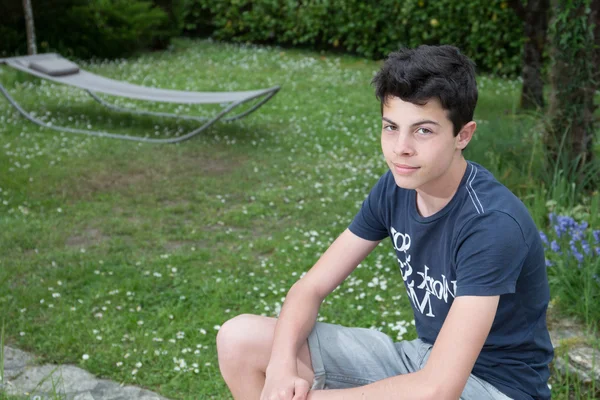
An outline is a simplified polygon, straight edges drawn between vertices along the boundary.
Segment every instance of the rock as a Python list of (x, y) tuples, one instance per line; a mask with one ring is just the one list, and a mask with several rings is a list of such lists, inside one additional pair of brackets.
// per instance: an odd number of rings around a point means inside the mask
[(85, 393), (81, 393), (74, 396), (72, 400), (96, 400), (92, 395), (90, 392), (83, 392)]
[(99, 382), (88, 372), (73, 366), (61, 366), (46, 364), (48, 365), (30, 367), (26, 368), (18, 378), (12, 381), (12, 384), (22, 392), (35, 393), (33, 392), (46, 393), (52, 393), (56, 389), (63, 393), (75, 393), (92, 390)]
[(122, 387), (117, 383), (106, 380), (101, 380), (91, 393), (95, 399), (112, 400), (118, 400), (133, 399), (138, 398), (141, 391), (141, 389), (136, 387), (130, 386), (126, 386)]
[(9, 380), (13, 379), (19, 375), (26, 367), (34, 362), (34, 357), (30, 354), (26, 352), (6, 346), (4, 346), (4, 380)]
[(551, 340), (555, 349), (555, 355), (554, 364), (557, 370), (564, 374), (576, 375), (582, 383), (589, 384), (595, 381), (598, 388), (600, 382), (600, 351), (596, 346), (591, 345), (598, 339), (593, 337), (585, 331), (584, 327), (573, 319), (551, 319), (549, 323)]
[(107, 380), (99, 379), (85, 370), (72, 365), (35, 365), (35, 358), (30, 354), (10, 347), (4, 346), (4, 363), (5, 375), (3, 381), (0, 381), (0, 389), (11, 395), (21, 395), (26, 394), (31, 397), (37, 396), (41, 399), (47, 399), (54, 398), (53, 394), (58, 394), (62, 398), (69, 400), (169, 400), (150, 391), (134, 386), (122, 386), (118, 383)]

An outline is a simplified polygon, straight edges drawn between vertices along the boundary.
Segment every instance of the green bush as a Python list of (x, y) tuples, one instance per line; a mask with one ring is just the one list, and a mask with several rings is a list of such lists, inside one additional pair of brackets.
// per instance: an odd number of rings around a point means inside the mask
[[(32, 0), (38, 52), (56, 51), (71, 56), (86, 58), (94, 56), (104, 58), (120, 57), (151, 46), (160, 41), (167, 42), (170, 37), (180, 33), (171, 29), (167, 13), (149, 1), (137, 0)], [(1, 33), (3, 38), (0, 44), (0, 52), (7, 54), (26, 54), (26, 39), (23, 12), (22, 8), (14, 6), (10, 0), (0, 0), (0, 8), (9, 10), (0, 16)]]
[[(275, 44), (344, 51), (370, 58), (379, 59), (401, 46), (415, 47), (420, 44), (453, 44), (460, 48), (477, 63), (479, 70), (514, 75), (520, 71), (522, 39), (522, 23), (504, 0), (384, 0), (369, 3), (359, 0), (133, 0), (33, 0), (34, 17), (40, 51), (53, 50), (82, 57), (118, 57), (142, 48), (167, 47), (170, 38), (183, 32), (194, 35), (211, 35), (218, 40)], [(0, 53), (24, 53), (26, 49), (24, 20), (21, 3), (10, 0), (0, 0), (0, 33), (3, 39), (0, 45)]]
[(187, 0), (152, 0), (153, 4), (158, 7), (166, 13), (168, 17), (158, 28), (159, 32), (153, 40), (150, 48), (157, 49), (165, 49), (170, 43), (170, 39), (181, 34), (184, 28), (185, 9)]
[(226, 0), (221, 1), (201, 0), (186, 0), (186, 10), (196, 10), (186, 14), (186, 28), (192, 30), (201, 25), (210, 25), (213, 37), (220, 40), (309, 46), (324, 49), (339, 49), (370, 58), (380, 58), (401, 46), (415, 47), (420, 44), (453, 44), (460, 48), (476, 62), (480, 70), (513, 75), (519, 73), (521, 60), (522, 36), (522, 23), (505, 0), (406, 0), (402, 1), (384, 0), (369, 4), (361, 0)]
[(74, 21), (86, 21), (79, 24), (79, 37), (73, 47), (76, 54), (86, 56), (96, 56), (112, 58), (132, 53), (138, 49), (149, 47), (155, 38), (164, 36), (166, 32), (160, 29), (168, 19), (167, 14), (159, 8), (155, 8), (151, 2), (145, 1), (117, 0), (96, 0), (86, 5), (73, 8), (70, 13)]

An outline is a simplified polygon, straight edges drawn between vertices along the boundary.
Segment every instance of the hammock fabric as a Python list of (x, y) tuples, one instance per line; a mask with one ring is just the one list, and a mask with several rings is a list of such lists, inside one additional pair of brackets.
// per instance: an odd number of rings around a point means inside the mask
[[(220, 120), (231, 121), (244, 117), (259, 108), (278, 92), (281, 87), (275, 86), (267, 89), (250, 91), (222, 92), (202, 92), (184, 91), (163, 89), (138, 85), (111, 79), (91, 73), (80, 68), (75, 64), (55, 53), (6, 58), (0, 58), (0, 65), (5, 64), (13, 68), (37, 77), (83, 89), (101, 104), (115, 111), (147, 115), (185, 119), (203, 122), (202, 126), (184, 135), (175, 138), (161, 139), (140, 137), (89, 130), (76, 129), (48, 124), (36, 118), (26, 111), (11, 97), (6, 89), (0, 83), (0, 91), (15, 108), (27, 119), (41, 126), (60, 131), (136, 141), (156, 143), (174, 143), (184, 141), (198, 134)], [(96, 93), (147, 101), (186, 104), (220, 104), (226, 106), (212, 118), (207, 118), (129, 109), (116, 106), (108, 103), (96, 95)], [(247, 110), (239, 114), (224, 119), (224, 116), (240, 105), (253, 100), (259, 101)]]

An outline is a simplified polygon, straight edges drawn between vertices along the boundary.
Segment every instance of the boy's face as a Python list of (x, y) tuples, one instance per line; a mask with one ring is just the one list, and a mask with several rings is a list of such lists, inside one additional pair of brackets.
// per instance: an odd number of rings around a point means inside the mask
[[(461, 150), (467, 145), (474, 130), (474, 121), (467, 124), (455, 138), (453, 134), (453, 125), (438, 99), (432, 99), (422, 106), (407, 102), (395, 97), (389, 97), (383, 107), (381, 143), (384, 156), (398, 186), (407, 189), (420, 189), (433, 194), (448, 184), (444, 179), (452, 168), (456, 166), (462, 158)], [(467, 127), (467, 135), (462, 131)]]

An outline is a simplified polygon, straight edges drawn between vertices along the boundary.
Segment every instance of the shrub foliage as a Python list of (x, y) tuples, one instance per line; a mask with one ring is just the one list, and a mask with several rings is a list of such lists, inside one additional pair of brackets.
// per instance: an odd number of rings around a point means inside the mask
[(520, 68), (522, 42), (522, 25), (518, 17), (504, 0), (406, 0), (402, 1), (386, 0), (369, 3), (359, 0), (226, 0), (221, 1), (201, 0), (187, 0), (187, 7), (196, 9), (195, 14), (186, 15), (186, 28), (194, 30), (208, 21), (216, 39), (231, 41), (268, 43), (342, 50), (370, 58), (380, 58), (401, 46), (413, 47), (422, 44), (452, 44), (458, 46), (477, 63), (480, 70), (491, 71), (504, 74), (517, 74)]
[[(120, 57), (150, 46), (166, 36), (174, 34), (169, 26), (169, 15), (149, 1), (132, 0), (33, 0), (32, 5), (39, 52), (55, 51), (84, 58), (94, 56), (106, 58)], [(27, 54), (24, 17), (21, 3), (9, 0), (0, 0), (0, 9), (6, 10), (0, 14), (0, 52), (7, 54)]]
[[(166, 47), (171, 37), (185, 32), (190, 35), (212, 35), (215, 39), (227, 41), (265, 43), (349, 52), (365, 57), (377, 59), (402, 46), (414, 47), (420, 44), (453, 44), (460, 48), (477, 63), (480, 70), (508, 74), (517, 74), (520, 68), (522, 42), (522, 23), (505, 0), (417, 0), (365, 2), (361, 0), (155, 0), (33, 0), (34, 15), (40, 51), (45, 47), (83, 56), (117, 57), (147, 46)], [(6, 53), (24, 53), (26, 49), (24, 21), (21, 3), (10, 0), (0, 0), (0, 9), (8, 10), (0, 16), (0, 33), (3, 38), (0, 49)]]

